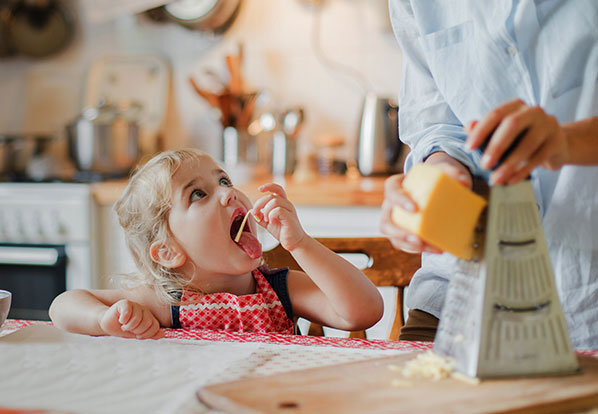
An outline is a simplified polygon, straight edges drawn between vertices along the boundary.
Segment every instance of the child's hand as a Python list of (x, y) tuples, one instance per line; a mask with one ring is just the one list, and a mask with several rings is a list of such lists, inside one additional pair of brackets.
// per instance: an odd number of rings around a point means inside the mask
[(147, 307), (135, 302), (124, 299), (113, 304), (103, 315), (100, 320), (100, 326), (105, 333), (109, 335), (128, 338), (147, 339), (157, 339), (163, 337), (163, 331), (161, 331), (159, 322)]
[(279, 185), (272, 183), (262, 185), (258, 189), (262, 192), (267, 192), (271, 193), (258, 199), (253, 207), (253, 214), (258, 224), (264, 227), (281, 243), (282, 247), (289, 251), (293, 250), (301, 241), (306, 235), (299, 222), (294, 206), (287, 198), (284, 189)]

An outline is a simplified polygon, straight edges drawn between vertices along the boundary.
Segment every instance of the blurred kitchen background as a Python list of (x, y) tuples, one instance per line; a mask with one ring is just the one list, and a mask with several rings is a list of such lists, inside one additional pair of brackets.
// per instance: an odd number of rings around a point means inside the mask
[[(202, 88), (216, 92), (230, 79), (225, 57), (237, 53), (240, 45), (242, 49), (241, 70), (246, 91), (261, 92), (253, 116), (269, 111), (277, 118), (290, 108), (301, 108), (305, 113), (297, 141), (299, 154), (314, 153), (322, 146), (337, 146), (335, 157), (351, 159), (356, 157), (356, 143), (364, 98), (367, 93), (393, 98), (398, 92), (401, 54), (390, 28), (386, 0), (183, 0), (181, 10), (171, 9), (190, 18), (220, 6), (222, 21), (184, 25), (159, 8), (165, 0), (80, 0), (4, 0), (0, 52), (0, 134), (34, 134), (53, 137), (66, 135), (65, 126), (77, 118), (85, 107), (99, 103), (89, 101), (90, 69), (99, 58), (118, 56), (133, 59), (139, 55), (154, 56), (165, 62), (169, 73), (166, 93), (156, 90), (153, 99), (162, 101), (163, 108), (152, 114), (143, 114), (158, 119), (143, 121), (157, 124), (151, 126), (157, 149), (193, 145), (223, 160), (222, 137), (223, 127), (219, 121), (220, 114), (195, 92), (188, 81), (192, 76)], [(142, 76), (120, 88), (144, 88)], [(71, 18), (69, 24), (62, 28), (58, 13), (67, 13)], [(39, 11), (57, 14), (40, 23)], [(153, 150), (152, 143), (145, 142), (144, 152)], [(55, 42), (41, 42), (42, 36), (54, 38)], [(228, 10), (217, 3), (228, 3)]]

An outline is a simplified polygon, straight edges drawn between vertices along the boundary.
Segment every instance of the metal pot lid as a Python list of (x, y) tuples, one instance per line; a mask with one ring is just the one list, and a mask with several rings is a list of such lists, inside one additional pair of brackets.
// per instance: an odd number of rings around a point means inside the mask
[(178, 0), (166, 5), (165, 8), (168, 14), (178, 19), (189, 21), (201, 19), (208, 15), (216, 7), (220, 0)]
[(157, 9), (156, 13), (149, 16), (160, 21), (172, 21), (188, 29), (216, 33), (221, 33), (227, 30), (235, 19), (240, 9), (241, 0), (178, 0)]

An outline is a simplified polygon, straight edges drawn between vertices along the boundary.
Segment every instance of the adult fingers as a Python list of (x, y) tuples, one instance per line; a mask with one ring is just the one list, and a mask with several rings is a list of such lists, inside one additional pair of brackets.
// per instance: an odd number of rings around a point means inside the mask
[(530, 159), (525, 166), (521, 168), (509, 177), (506, 182), (510, 185), (514, 185), (528, 177), (534, 169), (540, 165), (542, 161), (546, 159), (552, 152), (552, 150), (550, 142), (546, 142), (545, 144), (541, 146), (538, 150)]
[(408, 211), (414, 212), (418, 209), (417, 205), (410, 197), (407, 192), (403, 190), (402, 183), (404, 180), (404, 174), (397, 174), (386, 179), (384, 183), (384, 199), (392, 205), (398, 205)]
[(425, 162), (428, 165), (432, 165), (442, 170), (448, 175), (470, 189), (472, 185), (472, 176), (468, 168), (458, 160), (443, 152), (435, 152), (428, 157)]
[(521, 108), (525, 103), (520, 99), (515, 99), (495, 108), (491, 111), (481, 120), (471, 127), (471, 130), (465, 142), (465, 147), (471, 150), (478, 148), (497, 127), (507, 115)]
[(512, 151), (517, 152), (522, 142), (527, 139), (526, 131), (532, 128), (544, 115), (543, 111), (538, 107), (531, 107), (523, 106), (504, 117), (492, 135), (484, 151), (481, 162), (483, 168), (490, 169), (496, 166), (503, 156), (511, 147), (515, 146)]
[(541, 125), (537, 123), (527, 128), (524, 136), (513, 151), (492, 173), (490, 177), (492, 182), (496, 184), (503, 184), (511, 179), (513, 175), (527, 168), (530, 164), (531, 158), (544, 144), (548, 138), (547, 131)]
[(437, 253), (441, 252), (439, 250), (427, 244), (416, 235), (404, 229), (397, 226), (391, 219), (391, 210), (392, 208), (387, 201), (383, 202), (380, 226), (380, 230), (390, 241), (394, 248), (402, 250), (411, 253), (419, 253), (423, 251), (427, 251)]

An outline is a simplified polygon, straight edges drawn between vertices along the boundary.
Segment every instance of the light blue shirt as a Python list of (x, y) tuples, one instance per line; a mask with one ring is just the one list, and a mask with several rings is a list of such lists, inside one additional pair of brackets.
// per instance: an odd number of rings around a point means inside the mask
[[(393, 28), (403, 52), (402, 78), (399, 99), (399, 126), (401, 140), (412, 148), (404, 166), (407, 171), (435, 151), (444, 151), (468, 166), (474, 175), (487, 177), (488, 173), (479, 167), (479, 153), (468, 153), (461, 148), (465, 138), (462, 126), (472, 120), (481, 120), (491, 109), (518, 97), (531, 106), (539, 106), (563, 123), (598, 116), (598, 0), (495, 1), (465, 0), (389, 0)], [(574, 346), (578, 348), (598, 348), (598, 167), (565, 166), (558, 173), (539, 168), (532, 173), (532, 181), (539, 207), (559, 294)], [(409, 289), (406, 306), (427, 311), (439, 318), (454, 258), (448, 254), (438, 255), (423, 254), (422, 267), (416, 274)]]

